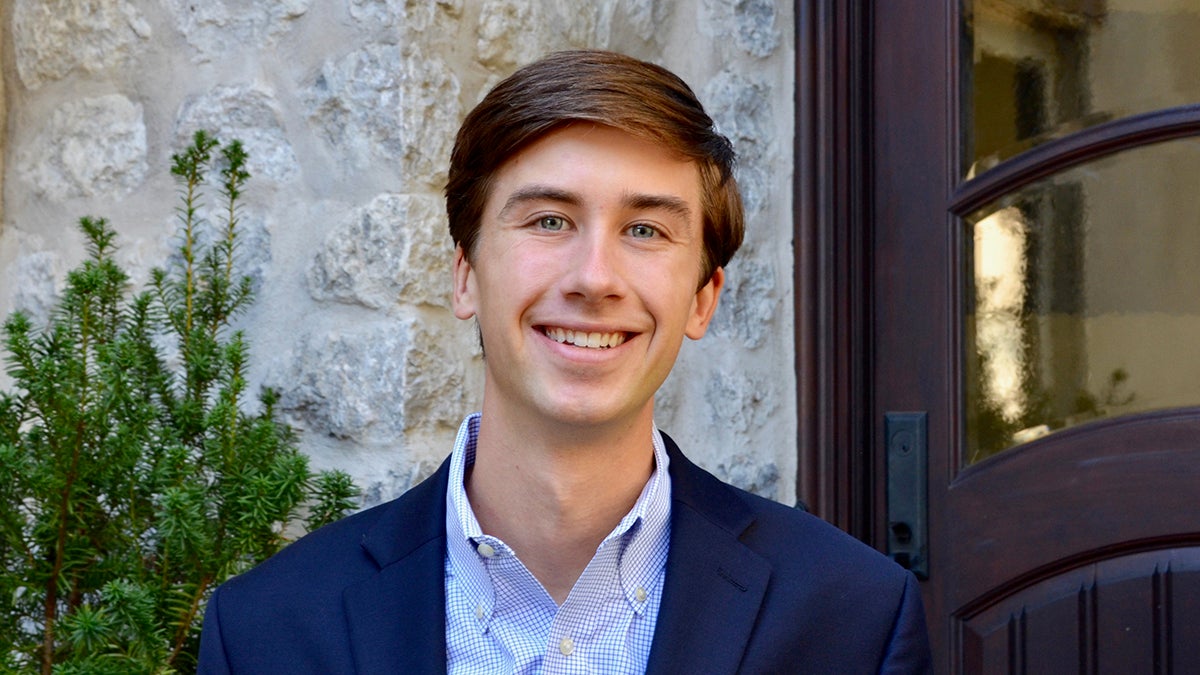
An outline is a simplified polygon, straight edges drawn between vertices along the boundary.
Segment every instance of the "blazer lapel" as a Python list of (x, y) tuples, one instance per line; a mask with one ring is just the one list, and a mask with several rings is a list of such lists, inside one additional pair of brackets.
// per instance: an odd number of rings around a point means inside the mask
[(735, 673), (747, 646), (772, 572), (766, 561), (739, 541), (739, 537), (754, 520), (750, 509), (734, 491), (687, 460), (668, 436), (663, 435), (668, 452), (672, 482), (671, 540), (662, 600), (647, 672), (667, 674), (684, 672)]
[(433, 476), (398, 499), (394, 507), (376, 523), (363, 538), (362, 545), (381, 568), (378, 574), (346, 590), (343, 599), (357, 672), (363, 673), (405, 672), (446, 673), (444, 565), (445, 545), (445, 499), (448, 471), (447, 461)]
[[(771, 575), (770, 565), (738, 540), (754, 518), (749, 508), (733, 490), (689, 461), (670, 438), (663, 434), (670, 461), (672, 492), (671, 540), (662, 600), (647, 672), (664, 674), (681, 672), (734, 673), (742, 660)], [(444, 565), (445, 547), (445, 497), (448, 478), (448, 461), (431, 478), (402, 496), (365, 536), (362, 545), (381, 567), (378, 574), (346, 590), (343, 597), (356, 667), (360, 673), (397, 672), (446, 673)]]

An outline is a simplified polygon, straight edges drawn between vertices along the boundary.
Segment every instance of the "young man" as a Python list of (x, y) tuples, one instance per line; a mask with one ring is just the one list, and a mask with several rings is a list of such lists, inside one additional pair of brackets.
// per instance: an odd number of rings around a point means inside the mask
[(609, 52), (560, 52), (522, 69), (496, 87), (464, 120), (451, 161), (446, 202), (455, 244), (453, 304), (457, 317), (476, 320), (485, 355), (483, 411), (464, 420), (450, 458), (434, 476), (398, 499), (322, 529), (216, 591), (208, 607), (199, 669), (204, 673), (577, 672), (611, 673), (858, 672), (918, 673), (929, 670), (928, 646), (918, 590), (911, 576), (871, 549), (811, 516), (727, 486), (694, 465), (653, 424), (653, 395), (669, 373), (684, 337), (701, 338), (716, 308), (728, 261), (742, 241), (742, 213), (730, 148), (685, 83), (664, 69)]

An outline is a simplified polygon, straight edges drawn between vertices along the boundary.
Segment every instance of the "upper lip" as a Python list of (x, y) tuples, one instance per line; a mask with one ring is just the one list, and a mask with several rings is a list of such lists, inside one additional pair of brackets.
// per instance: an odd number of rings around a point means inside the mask
[(541, 322), (534, 325), (539, 330), (555, 329), (559, 329), (577, 332), (592, 333), (619, 333), (630, 335), (636, 332), (625, 329), (608, 325), (609, 326), (595, 325), (547, 322)]

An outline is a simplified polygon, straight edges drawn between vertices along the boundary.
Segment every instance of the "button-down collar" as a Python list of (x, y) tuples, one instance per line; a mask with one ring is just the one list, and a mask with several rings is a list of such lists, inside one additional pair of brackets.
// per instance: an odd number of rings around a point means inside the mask
[[(511, 581), (522, 584), (531, 582), (541, 589), (541, 604), (552, 616), (557, 608), (549, 595), (503, 541), (483, 533), (466, 494), (464, 479), (467, 468), (474, 464), (480, 415), (476, 413), (467, 417), (460, 426), (451, 458), (446, 517), (448, 563), (474, 603), (480, 629), (485, 631), (496, 608), (495, 574), (505, 574), (514, 577)], [(653, 428), (652, 439), (655, 468), (634, 505), (598, 547), (597, 558), (610, 546), (618, 546), (618, 576), (622, 594), (635, 614), (641, 614), (646, 609), (649, 590), (654, 588), (663, 570), (669, 538), (670, 494), (669, 461), (658, 429)]]

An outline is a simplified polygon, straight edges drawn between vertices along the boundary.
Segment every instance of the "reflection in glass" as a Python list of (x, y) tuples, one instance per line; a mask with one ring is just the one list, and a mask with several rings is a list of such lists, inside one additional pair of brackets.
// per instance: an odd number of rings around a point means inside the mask
[(1200, 58), (1200, 2), (1192, 0), (963, 0), (962, 91), (963, 167), (969, 178), (1033, 146), (1115, 118), (1200, 101), (1200, 78), (1195, 71)]
[(1140, 148), (1086, 164), (1031, 185), (967, 217), (965, 348), (967, 464), (1018, 444), (1090, 420), (1158, 409), (1200, 405), (1200, 139), (1186, 139)]

